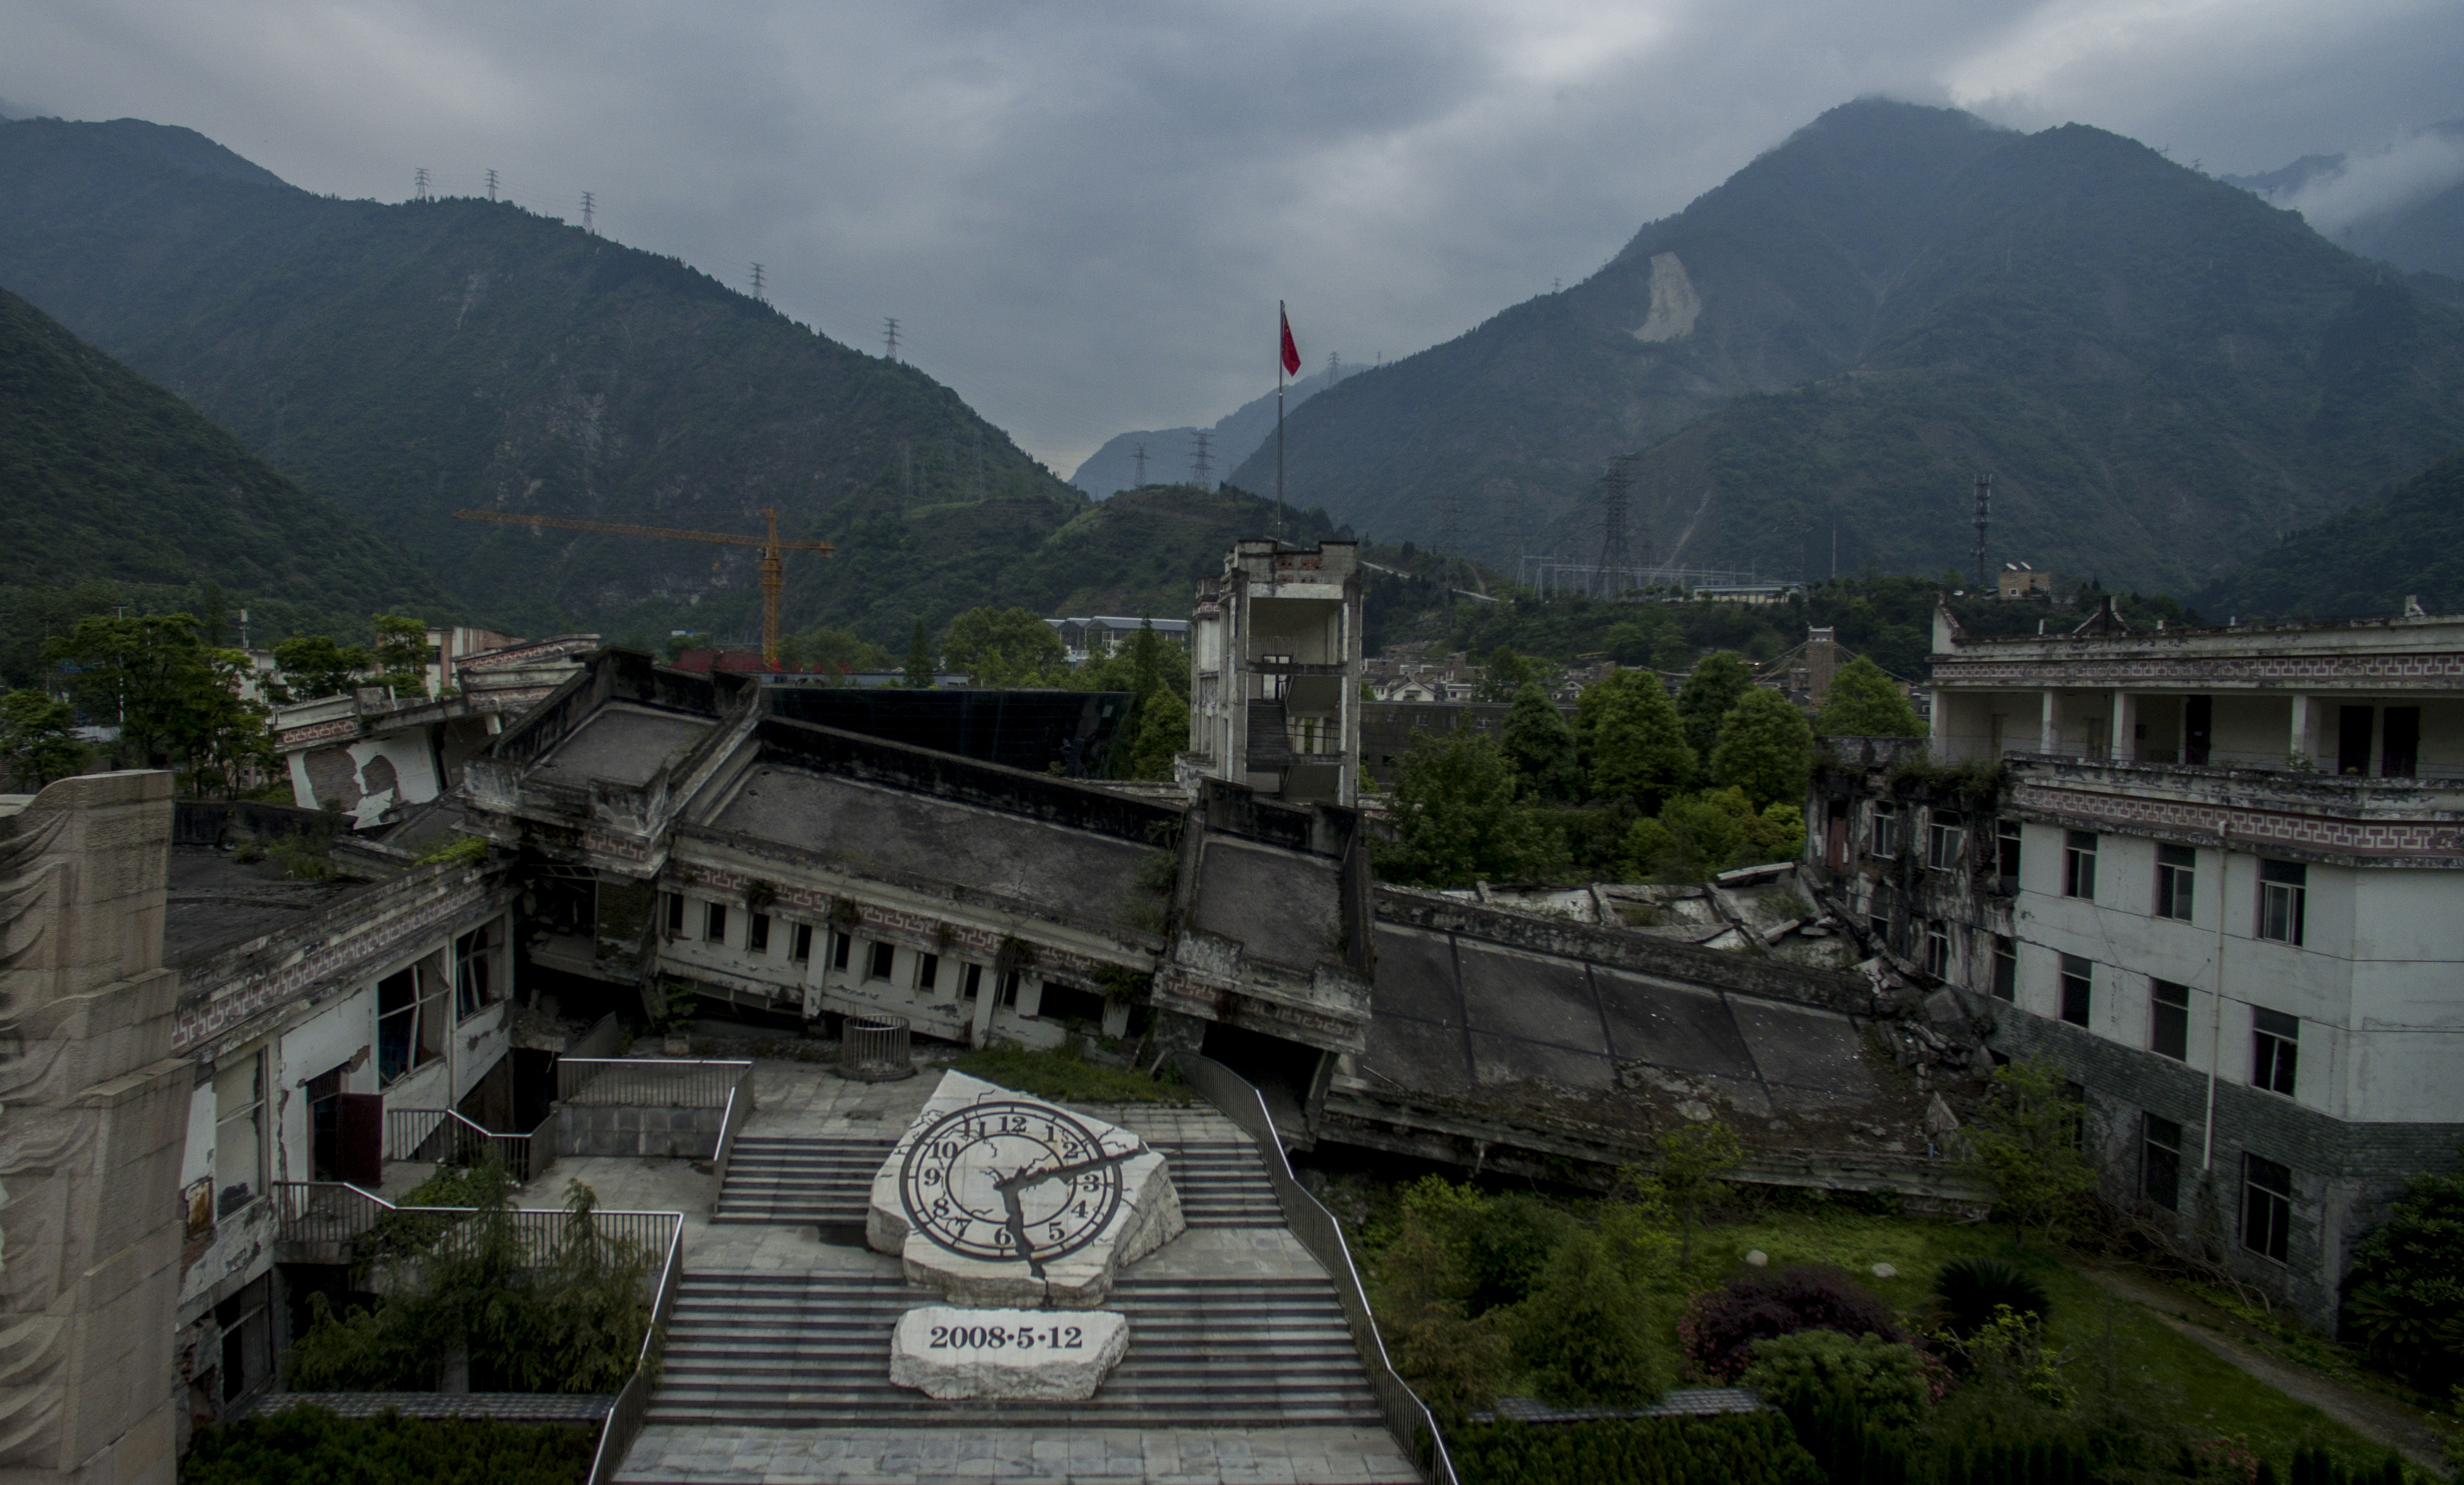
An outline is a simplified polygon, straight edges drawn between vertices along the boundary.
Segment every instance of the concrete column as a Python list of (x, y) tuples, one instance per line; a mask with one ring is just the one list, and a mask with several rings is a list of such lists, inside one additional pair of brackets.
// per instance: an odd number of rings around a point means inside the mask
[(2059, 734), (2057, 719), (2058, 692), (2048, 688), (2041, 693), (2041, 731), (2039, 752), (2050, 754), (2059, 752)]
[(2291, 697), (2290, 724), (2287, 750), (2288, 755), (2299, 754), (2316, 761), (2317, 752), (2312, 743), (2313, 716), (2312, 699), (2308, 693), (2294, 693)]
[(2110, 738), (2109, 756), (2118, 763), (2135, 759), (2135, 738), (2137, 712), (2136, 694), (2118, 688), (2111, 692), (2110, 710)]

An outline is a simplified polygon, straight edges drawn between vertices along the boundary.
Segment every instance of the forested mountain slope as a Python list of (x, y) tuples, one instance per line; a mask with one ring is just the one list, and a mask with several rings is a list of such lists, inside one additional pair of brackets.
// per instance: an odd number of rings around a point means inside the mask
[[(936, 624), (961, 606), (1089, 594), (1119, 609), (1185, 610), (1193, 553), (1169, 544), (1128, 566), (1079, 564), (1088, 502), (922, 372), (840, 346), (689, 268), (504, 204), (466, 198), (391, 205), (323, 198), (289, 186), (188, 131), (128, 120), (99, 124), (23, 120), (0, 124), (0, 281), (192, 403), (297, 480), (397, 536), (493, 625), (535, 632), (584, 625), (640, 641), (677, 627), (749, 635), (758, 616), (758, 553), (746, 548), (477, 525), (449, 519), (462, 506), (753, 534), (773, 505), (786, 533), (838, 542), (836, 557), (790, 557), (785, 609), (791, 626), (833, 622), (899, 644), (918, 612)], [(1221, 521), (1209, 506), (1178, 539)]]
[(2401, 485), (2388, 497), (2366, 503), (2297, 533), (2251, 563), (2227, 575), (2197, 598), (2200, 610), (2214, 616), (2277, 619), (2351, 618), (2401, 614), (2406, 598), (2415, 598), (2429, 614), (2464, 614), (2464, 454), (2457, 454)]
[(178, 398), (88, 345), (13, 294), (0, 291), (0, 669), (26, 682), (40, 626), (28, 617), (44, 595), (62, 595), (79, 583), (104, 582), (144, 609), (197, 608), (207, 583), (218, 585), (229, 607), (251, 609), (251, 642), (264, 645), (303, 630), (363, 634), (373, 612), (405, 604), (434, 618), (449, 617), (451, 605), (433, 578), (368, 524), (293, 483)]
[(1638, 450), (1634, 547), (1687, 565), (1749, 566), (1785, 579), (1828, 574), (1836, 527), (1839, 570), (1934, 571), (1968, 564), (1972, 474), (1995, 474), (1993, 554), (2145, 588), (2189, 589), (2464, 444), (2464, 318), (2317, 236), (2300, 219), (2123, 138), (2077, 124), (2021, 136), (1947, 110), (1869, 100), (1835, 109), (1673, 218), (1651, 225), (1592, 280), (1510, 310), (1457, 340), (1344, 382), (1290, 420), (1289, 488), (1380, 538), (1430, 537), (1450, 496), (1466, 544), (1596, 556), (1598, 470), (1613, 453)]

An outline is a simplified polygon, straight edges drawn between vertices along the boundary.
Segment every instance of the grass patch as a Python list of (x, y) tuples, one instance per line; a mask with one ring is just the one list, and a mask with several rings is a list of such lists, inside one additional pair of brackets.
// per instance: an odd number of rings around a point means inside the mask
[(1133, 1068), (1118, 1068), (1095, 1063), (1068, 1049), (1033, 1049), (1006, 1045), (967, 1051), (953, 1061), (956, 1070), (1036, 1097), (1079, 1103), (1189, 1103), (1190, 1090), (1177, 1082), (1161, 1081)]

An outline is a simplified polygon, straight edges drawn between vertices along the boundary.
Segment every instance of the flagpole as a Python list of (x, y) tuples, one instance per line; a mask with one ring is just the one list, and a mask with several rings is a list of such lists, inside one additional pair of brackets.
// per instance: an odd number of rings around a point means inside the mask
[(1284, 424), (1286, 369), (1283, 343), (1287, 322), (1287, 312), (1284, 301), (1279, 300), (1279, 324), (1275, 357), (1278, 376), (1277, 396), (1277, 525), (1276, 534), (1279, 540), (1285, 535), (1286, 520), (1284, 483)]

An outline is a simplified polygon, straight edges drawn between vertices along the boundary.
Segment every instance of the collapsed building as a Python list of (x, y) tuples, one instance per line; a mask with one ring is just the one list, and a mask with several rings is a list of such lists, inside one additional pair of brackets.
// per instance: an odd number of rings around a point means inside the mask
[(2076, 1087), (2104, 1193), (2182, 1251), (2215, 1264), (2319, 1325), (2332, 1326), (2354, 1247), (2409, 1175), (2453, 1166), (2464, 1127), (2464, 1097), (2449, 1080), (2464, 929), (2453, 910), (2464, 868), (2464, 618), (2433, 617), (2133, 632), (2108, 601), (2072, 634), (1970, 639), (1946, 609), (1935, 620), (1930, 738), (1828, 740), (1809, 804), (1809, 866), (1827, 877), (1839, 908), (1919, 980), (1958, 994), (2001, 1056), (2049, 1059)]

